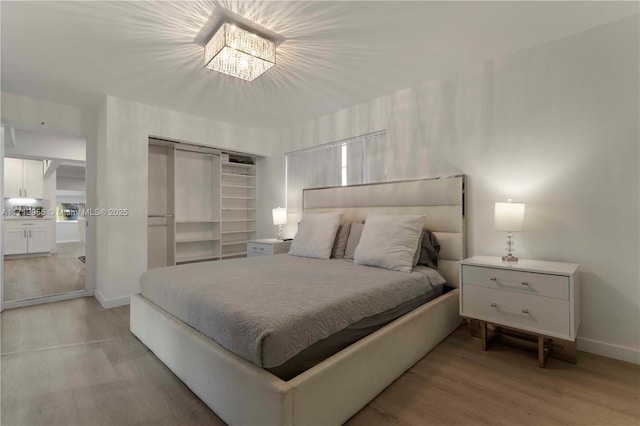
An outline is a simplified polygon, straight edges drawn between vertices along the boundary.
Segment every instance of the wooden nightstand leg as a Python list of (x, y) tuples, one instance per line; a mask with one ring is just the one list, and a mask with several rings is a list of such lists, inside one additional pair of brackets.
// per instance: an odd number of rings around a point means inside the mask
[(488, 344), (487, 327), (487, 323), (484, 321), (480, 321), (481, 336), (482, 344), (482, 350), (486, 352)]
[(549, 349), (545, 346), (545, 340), (544, 336), (539, 335), (538, 338), (538, 365), (540, 368), (544, 368)]

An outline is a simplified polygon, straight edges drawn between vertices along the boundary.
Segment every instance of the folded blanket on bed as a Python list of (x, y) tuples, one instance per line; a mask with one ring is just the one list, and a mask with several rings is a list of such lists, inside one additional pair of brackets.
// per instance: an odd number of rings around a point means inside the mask
[(191, 264), (150, 270), (142, 275), (140, 285), (143, 296), (175, 317), (188, 324), (230, 351), (261, 367), (268, 368), (278, 366), (314, 343), (333, 334), (362, 319), (378, 314), (424, 294), (437, 285), (443, 284), (444, 280), (435, 270), (418, 266), (410, 273), (397, 272), (379, 268), (359, 265), (343, 260), (325, 260), (297, 257), (284, 254), (280, 255)]

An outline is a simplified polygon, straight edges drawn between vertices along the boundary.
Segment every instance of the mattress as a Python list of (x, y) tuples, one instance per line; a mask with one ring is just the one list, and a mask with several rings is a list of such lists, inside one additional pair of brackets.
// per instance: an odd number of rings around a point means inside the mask
[(281, 379), (287, 381), (295, 377), (299, 374), (316, 365), (338, 352), (418, 307), (443, 294), (444, 285), (437, 285), (425, 294), (386, 311), (363, 319), (327, 337), (312, 344), (279, 366), (266, 369)]
[(228, 350), (260, 367), (268, 369), (280, 366), (314, 344), (361, 321), (400, 307), (424, 296), (445, 281), (435, 270), (421, 266), (407, 273), (360, 265), (340, 260), (321, 260), (285, 255), (279, 255), (193, 264), (154, 269), (144, 273), (140, 280), (141, 294), (154, 304), (213, 340)]

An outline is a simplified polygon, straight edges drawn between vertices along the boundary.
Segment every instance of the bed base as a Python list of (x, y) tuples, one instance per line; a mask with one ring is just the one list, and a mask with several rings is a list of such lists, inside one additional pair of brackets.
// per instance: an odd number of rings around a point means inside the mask
[(140, 295), (131, 296), (131, 331), (204, 402), (227, 423), (241, 425), (340, 425), (355, 414), (458, 327), (461, 323), (458, 306), (458, 289), (453, 289), (398, 319), (341, 351), (289, 381), (284, 381), (228, 351), (215, 342), (167, 313)]

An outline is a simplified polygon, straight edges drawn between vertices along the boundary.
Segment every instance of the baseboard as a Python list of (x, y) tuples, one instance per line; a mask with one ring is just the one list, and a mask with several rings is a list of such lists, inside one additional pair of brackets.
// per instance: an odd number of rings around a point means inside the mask
[(97, 288), (94, 292), (94, 296), (100, 304), (104, 309), (109, 309), (121, 306), (130, 305), (130, 297), (128, 296), (119, 298), (111, 299), (106, 299), (100, 291)]
[(584, 338), (577, 338), (578, 350), (587, 352), (636, 364), (640, 364), (640, 350), (616, 345)]

